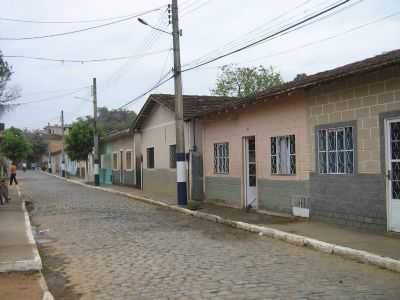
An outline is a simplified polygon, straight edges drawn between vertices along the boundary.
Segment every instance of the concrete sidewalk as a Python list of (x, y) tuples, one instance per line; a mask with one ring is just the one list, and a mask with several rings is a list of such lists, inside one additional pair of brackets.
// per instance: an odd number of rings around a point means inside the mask
[(41, 260), (34, 240), (32, 234), (29, 218), (25, 208), (25, 204), (22, 196), (15, 186), (9, 188), (9, 190), (11, 201), (5, 205), (0, 206), (0, 272), (21, 271), (40, 271), (42, 267)]
[(41, 273), (42, 263), (32, 233), (29, 217), (25, 207), (24, 196), (20, 191), (19, 187), (13, 186), (9, 188), (10, 202), (0, 206), (0, 299), (6, 299), (13, 300), (21, 299), (44, 300), (53, 300), (52, 296), (48, 291), (47, 285)]

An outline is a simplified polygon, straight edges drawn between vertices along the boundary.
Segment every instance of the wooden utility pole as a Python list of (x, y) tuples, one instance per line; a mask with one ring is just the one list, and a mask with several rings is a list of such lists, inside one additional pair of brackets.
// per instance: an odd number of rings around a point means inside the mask
[(176, 145), (177, 179), (177, 199), (178, 205), (187, 205), (187, 178), (186, 167), (185, 150), (184, 127), (183, 105), (182, 84), (181, 64), (180, 55), (180, 33), (179, 24), (178, 5), (177, 0), (172, 0), (172, 5), (171, 10), (172, 14), (173, 40), (174, 64), (175, 101), (176, 136)]
[(64, 119), (64, 113), (62, 109), (61, 114), (61, 123), (62, 137), (62, 141), (61, 158), (61, 176), (64, 177), (65, 177), (65, 156), (64, 152), (65, 138), (64, 140), (65, 136)]
[(99, 162), (99, 141), (97, 129), (97, 91), (96, 78), (93, 78), (93, 87), (92, 85), (93, 91), (92, 90), (93, 96), (93, 120), (94, 140), (94, 180), (95, 186), (99, 186), (100, 184), (99, 169), (100, 169)]

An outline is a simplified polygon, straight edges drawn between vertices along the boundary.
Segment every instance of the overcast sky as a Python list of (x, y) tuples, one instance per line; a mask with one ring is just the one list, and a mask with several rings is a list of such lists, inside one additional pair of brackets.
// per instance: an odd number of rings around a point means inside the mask
[[(90, 85), (93, 77), (98, 79), (98, 103), (111, 109), (119, 107), (152, 87), (172, 66), (171, 48), (171, 37), (144, 26), (133, 19), (118, 24), (71, 35), (45, 39), (14, 41), (0, 40), (0, 49), (4, 55), (18, 55), (68, 59), (92, 59), (139, 55), (151, 52), (159, 53), (137, 59), (96, 63), (64, 63), (6, 58), (13, 67), (14, 73), (11, 84), (20, 87), (22, 96), (17, 102), (37, 102), (23, 105), (3, 116), (1, 122), (21, 128), (41, 128), (49, 122), (53, 124), (58, 122), (60, 111), (64, 110), (67, 123), (92, 112), (91, 103), (74, 97), (90, 98), (90, 88), (85, 88), (71, 95), (75, 90)], [(354, 0), (349, 3), (355, 5), (329, 17), (299, 30), (184, 74), (183, 80), (184, 94), (209, 94), (215, 83), (219, 66), (230, 63), (236, 63), (242, 66), (253, 66), (257, 65), (272, 66), (283, 75), (284, 81), (292, 80), (297, 73), (311, 74), (379, 54), (383, 52), (400, 48), (400, 1), (396, 0)], [(279, 28), (337, 1), (333, 0), (247, 0), (180, 0), (179, 4), (183, 35), (181, 39), (182, 63), (187, 64), (212, 51), (209, 57), (215, 56), (217, 51), (222, 54), (275, 31)], [(143, 16), (145, 20), (169, 31), (166, 9), (169, 0), (34, 0), (2, 0), (0, 17), (47, 21), (77, 21), (99, 19), (129, 15), (163, 6), (162, 10)], [(97, 25), (109, 22), (62, 24), (41, 24), (0, 21), (0, 38), (35, 36), (69, 31)], [(173, 93), (173, 83), (169, 82), (153, 92)], [(138, 112), (147, 98), (143, 97), (127, 107)], [(359, 25), (374, 23), (355, 30)], [(397, 12), (398, 14), (386, 19), (381, 19)]]

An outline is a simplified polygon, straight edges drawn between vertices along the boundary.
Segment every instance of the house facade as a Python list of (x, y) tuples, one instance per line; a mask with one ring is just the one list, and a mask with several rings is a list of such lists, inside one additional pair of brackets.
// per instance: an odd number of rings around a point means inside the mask
[(100, 144), (100, 155), (101, 163), (100, 161), (101, 168), (100, 177), (101, 183), (121, 185), (132, 186), (136, 186), (135, 161), (135, 156), (134, 135), (131, 129), (128, 129), (120, 131), (108, 135), (101, 139)]
[[(281, 96), (267, 100), (266, 102), (251, 104), (245, 101), (234, 110), (211, 116), (204, 119), (204, 171), (205, 179), (204, 186), (206, 199), (230, 206), (237, 207), (250, 207), (259, 209), (285, 213), (290, 213), (292, 197), (296, 195), (305, 197), (308, 193), (309, 161), (307, 147), (296, 147), (296, 145), (309, 145), (307, 122), (307, 104), (302, 92), (297, 92), (289, 96)], [(285, 154), (285, 159), (277, 157), (279, 149)]]
[[(135, 139), (138, 143), (138, 153), (137, 160), (141, 166), (142, 180), (142, 187), (145, 192), (163, 194), (170, 197), (176, 197), (176, 132), (174, 108), (174, 95), (159, 94), (150, 96), (139, 114), (134, 125), (135, 131)], [(201, 115), (222, 105), (231, 98), (223, 97), (197, 96), (192, 96), (184, 95), (185, 143), (186, 158), (187, 162), (188, 194), (189, 199), (194, 199), (199, 200), (203, 199), (203, 161), (202, 154), (203, 144)]]
[(252, 98), (228, 105), (219, 111), (207, 114), (203, 119), (204, 194), (206, 199), (237, 207), (250, 207), (280, 213), (288, 213), (343, 225), (377, 230), (400, 231), (400, 164), (397, 160), (400, 138), (400, 51), (393, 51), (369, 59), (299, 79), (261, 93)]

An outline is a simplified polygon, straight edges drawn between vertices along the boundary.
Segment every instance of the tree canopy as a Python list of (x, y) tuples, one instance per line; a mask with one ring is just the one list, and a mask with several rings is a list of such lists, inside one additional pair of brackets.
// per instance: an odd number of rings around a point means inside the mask
[(79, 121), (74, 123), (65, 137), (65, 150), (71, 160), (80, 161), (87, 161), (88, 156), (92, 151), (94, 144), (94, 139), (93, 128), (89, 122), (84, 120)]
[(282, 78), (279, 72), (275, 71), (272, 67), (266, 68), (264, 66), (252, 67), (238, 67), (235, 65), (226, 65), (220, 68), (221, 72), (217, 79), (215, 88), (211, 90), (211, 94), (218, 96), (232, 96), (245, 97), (253, 95), (257, 92), (282, 84), (283, 82)]
[(39, 162), (41, 159), (42, 155), (44, 155), (47, 151), (47, 144), (41, 131), (31, 131), (25, 130), (25, 134), (30, 142), (32, 146), (32, 152), (28, 155), (27, 160), (30, 163)]
[[(117, 110), (110, 110), (106, 107), (98, 107), (98, 117), (97, 124), (100, 134), (102, 133), (106, 134), (111, 132), (125, 129), (130, 127), (135, 119), (137, 115), (134, 111), (124, 110), (119, 109)], [(81, 121), (84, 120), (88, 121), (91, 123), (93, 120), (92, 116), (88, 116), (84, 119), (80, 119)]]
[(28, 157), (32, 151), (32, 145), (22, 130), (12, 127), (5, 130), (3, 134), (3, 138), (0, 147), (0, 152), (7, 158), (15, 162), (18, 162), (24, 160)]
[(8, 109), (12, 107), (12, 102), (18, 98), (19, 98), (19, 90), (16, 88), (8, 88), (7, 85), (11, 78), (12, 74), (12, 68), (3, 58), (1, 51), (0, 52), (0, 116)]

